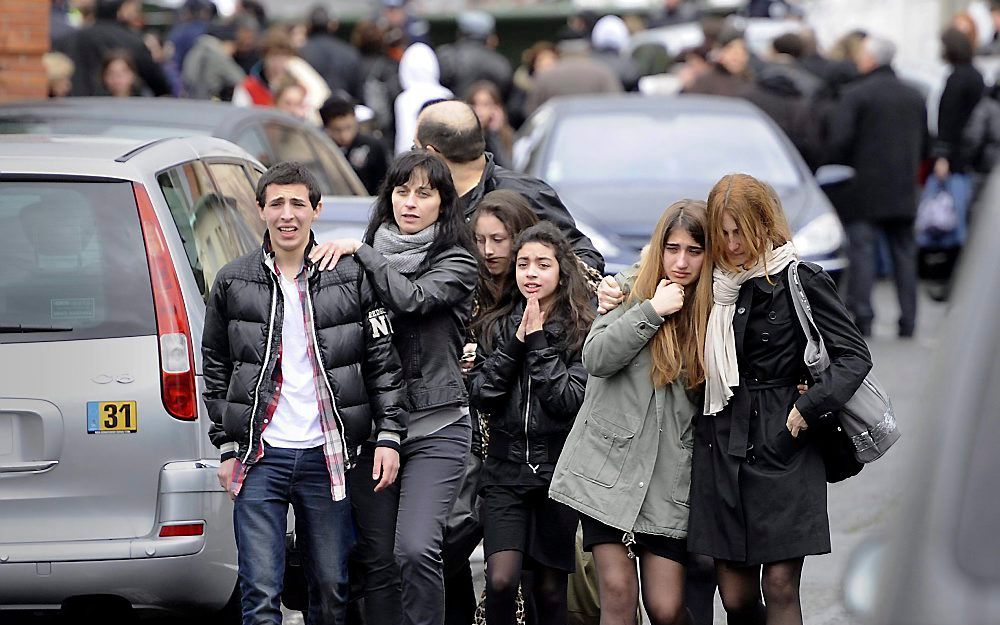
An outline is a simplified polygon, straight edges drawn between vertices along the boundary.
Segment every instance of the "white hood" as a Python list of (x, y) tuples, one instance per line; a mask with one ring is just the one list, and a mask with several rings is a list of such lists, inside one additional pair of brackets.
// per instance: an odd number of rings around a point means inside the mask
[(439, 84), (439, 66), (434, 51), (425, 44), (416, 43), (409, 46), (405, 51), (400, 62), (399, 73), (401, 84), (404, 90), (395, 100), (396, 135), (395, 150), (397, 154), (407, 151), (413, 143), (416, 127), (416, 120), (421, 107), (427, 102), (438, 99), (449, 99), (454, 96), (451, 91)]
[(438, 60), (433, 50), (424, 43), (415, 43), (406, 48), (400, 61), (399, 74), (401, 85), (405, 91), (419, 84), (439, 84), (440, 73)]

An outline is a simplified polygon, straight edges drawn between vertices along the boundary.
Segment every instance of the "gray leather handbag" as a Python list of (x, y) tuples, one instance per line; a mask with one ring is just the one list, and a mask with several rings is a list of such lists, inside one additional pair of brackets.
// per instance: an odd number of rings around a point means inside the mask
[[(868, 463), (880, 458), (900, 437), (891, 402), (884, 388), (870, 372), (853, 396), (836, 415), (841, 425), (853, 444), (855, 457), (859, 462)], [(822, 337), (814, 321), (810, 304), (801, 283), (798, 271), (798, 261), (793, 261), (788, 268), (788, 283), (792, 289), (792, 298), (794, 307), (807, 340), (804, 361), (814, 379), (830, 365), (830, 360)]]

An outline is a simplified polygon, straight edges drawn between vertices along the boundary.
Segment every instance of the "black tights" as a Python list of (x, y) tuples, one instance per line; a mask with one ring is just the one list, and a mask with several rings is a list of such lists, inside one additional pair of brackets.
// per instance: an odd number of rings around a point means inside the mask
[[(620, 543), (596, 544), (592, 550), (597, 571), (601, 610), (601, 625), (636, 625), (640, 587), (636, 561), (629, 558), (626, 547)], [(637, 561), (641, 568), (643, 604), (650, 622), (654, 625), (690, 625), (691, 619), (684, 605), (684, 587), (685, 571), (683, 565), (641, 549)]]
[[(485, 612), (487, 625), (515, 625), (516, 601), (518, 589), (522, 579), (523, 554), (519, 551), (507, 550), (497, 552), (489, 556), (487, 562), (487, 578)], [(525, 576), (524, 580), (531, 579), (531, 583), (523, 589), (525, 602), (533, 604), (538, 616), (538, 622), (548, 625), (567, 625), (567, 573), (547, 567), (537, 567), (530, 576)]]
[[(760, 566), (738, 567), (724, 561), (716, 561), (719, 589), (723, 605), (726, 610), (729, 625), (802, 625), (802, 618), (799, 588), (804, 557), (764, 564), (762, 571)], [(760, 598), (763, 592), (763, 604)]]

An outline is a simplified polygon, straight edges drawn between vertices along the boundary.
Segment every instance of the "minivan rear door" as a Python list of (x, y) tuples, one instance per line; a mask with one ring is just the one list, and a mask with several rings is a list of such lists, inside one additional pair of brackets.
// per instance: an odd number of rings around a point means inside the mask
[[(94, 541), (145, 536), (153, 532), (157, 511), (158, 476), (164, 463), (193, 457), (199, 434), (198, 422), (177, 420), (166, 413), (161, 400), (159, 350), (151, 282), (132, 182), (107, 179), (54, 177), (13, 178), (8, 174), (0, 179), (0, 510), (0, 546), (21, 545), (10, 552), (15, 560), (32, 560), (27, 544), (60, 541)], [(127, 543), (108, 543), (107, 557), (128, 557)], [(99, 557), (88, 544), (89, 560)], [(65, 550), (65, 560), (74, 558), (72, 549)]]

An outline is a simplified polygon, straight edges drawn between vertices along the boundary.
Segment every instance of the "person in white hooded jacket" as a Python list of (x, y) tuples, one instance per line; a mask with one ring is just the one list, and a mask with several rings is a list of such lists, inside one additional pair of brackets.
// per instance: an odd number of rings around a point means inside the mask
[(395, 100), (396, 135), (395, 140), (395, 153), (399, 154), (408, 151), (411, 147), (415, 136), (417, 117), (424, 104), (433, 100), (453, 98), (453, 93), (439, 83), (440, 72), (437, 57), (430, 47), (422, 43), (414, 43), (405, 50), (400, 61), (399, 70), (400, 81), (403, 91)]

